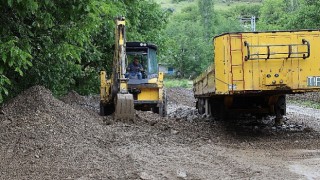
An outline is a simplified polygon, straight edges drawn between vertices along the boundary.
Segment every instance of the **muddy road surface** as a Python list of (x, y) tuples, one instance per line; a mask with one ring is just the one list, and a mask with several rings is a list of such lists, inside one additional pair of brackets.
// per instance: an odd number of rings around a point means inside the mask
[(319, 110), (289, 104), (285, 124), (277, 127), (272, 126), (274, 120), (270, 117), (257, 121), (245, 119), (241, 122), (235, 121), (221, 122), (198, 114), (194, 107), (194, 99), (191, 90), (180, 88), (167, 89), (168, 99), (168, 117), (164, 118), (150, 112), (137, 111), (135, 121), (114, 121), (111, 116), (101, 117), (97, 114), (99, 98), (91, 96), (83, 97), (73, 91), (59, 100), (53, 97), (50, 91), (40, 86), (35, 86), (3, 105), (0, 116), (0, 179), (76, 179), (80, 180), (93, 179), (320, 179), (320, 139)]

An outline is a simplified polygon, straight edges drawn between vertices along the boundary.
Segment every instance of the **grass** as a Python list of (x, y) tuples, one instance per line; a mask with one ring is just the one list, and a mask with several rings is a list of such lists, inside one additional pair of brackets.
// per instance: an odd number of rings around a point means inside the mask
[(193, 86), (192, 81), (187, 79), (173, 79), (169, 78), (171, 79), (166, 78), (165, 80), (164, 78), (164, 86), (168, 88), (175, 87), (190, 88), (194, 87)]
[(316, 102), (308, 100), (303, 100), (305, 101), (299, 100), (288, 100), (289, 103), (296, 104), (298, 105), (307, 107), (316, 109), (320, 109), (320, 103), (318, 102)]

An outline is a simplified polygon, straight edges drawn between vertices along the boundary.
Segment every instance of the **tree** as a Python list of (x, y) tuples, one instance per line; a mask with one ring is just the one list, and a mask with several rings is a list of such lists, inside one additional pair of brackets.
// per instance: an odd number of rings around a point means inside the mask
[(204, 28), (204, 36), (206, 40), (209, 40), (212, 35), (214, 34), (214, 30), (212, 26), (213, 26), (214, 20), (214, 5), (213, 0), (202, 0), (198, 1), (198, 6), (200, 14), (201, 20), (201, 22)]
[(260, 15), (258, 25), (258, 29), (261, 30), (281, 30), (285, 29), (285, 27), (287, 16), (287, 8), (286, 4), (284, 0), (265, 0), (260, 10)]
[[(189, 77), (190, 75), (199, 74), (209, 63), (212, 59), (212, 42), (211, 38), (206, 39), (205, 35), (205, 31), (209, 32), (211, 30), (205, 28), (202, 22), (203, 20), (199, 12), (199, 6), (189, 6), (182, 10), (182, 12), (171, 17), (170, 23), (168, 25), (166, 32), (169, 38), (168, 44), (169, 48), (165, 55), (166, 63), (176, 68), (176, 70), (180, 71), (184, 77)], [(206, 21), (211, 21), (214, 19), (209, 19)], [(213, 28), (210, 33), (213, 34)]]
[(287, 23), (285, 27), (288, 29), (319, 29), (320, 25), (320, 2), (318, 1), (308, 0), (304, 0), (300, 2), (299, 6), (295, 8), (295, 11), (291, 13)]
[(161, 29), (165, 25), (167, 17), (158, 5), (152, 1), (143, 0), (135, 1), (131, 0), (127, 1), (109, 0), (102, 1), (98, 0), (86, 0), (70, 1), (60, 0), (50, 1), (46, 0), (42, 1), (32, 0), (25, 1), (17, 0), (5, 0), (0, 2), (1, 9), (0, 14), (1, 35), (0, 40), (1, 59), (0, 64), (0, 102), (1, 104), (3, 94), (14, 94), (33, 85), (43, 85), (53, 91), (54, 95), (61, 95), (72, 89), (80, 90), (83, 93), (87, 93), (98, 92), (99, 86), (98, 73), (101, 68), (112, 69), (112, 46), (114, 43), (114, 18), (120, 14), (127, 16), (128, 26), (129, 31), (128, 35), (128, 39), (162, 42)]

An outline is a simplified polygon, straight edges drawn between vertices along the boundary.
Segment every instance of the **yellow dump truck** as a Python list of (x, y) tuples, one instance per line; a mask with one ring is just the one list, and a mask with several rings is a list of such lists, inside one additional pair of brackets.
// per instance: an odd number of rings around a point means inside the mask
[(227, 33), (214, 37), (214, 62), (199, 76), (194, 81), (194, 95), (197, 100), (197, 108), (200, 114), (206, 113), (223, 119), (228, 115), (243, 113), (250, 113), (258, 116), (269, 115), (276, 115), (276, 119), (281, 119), (286, 111), (286, 105), (285, 94), (291, 94), (318, 91), (320, 90), (320, 42), (320, 31), (316, 30), (304, 30), (302, 31), (247, 32), (233, 33)]

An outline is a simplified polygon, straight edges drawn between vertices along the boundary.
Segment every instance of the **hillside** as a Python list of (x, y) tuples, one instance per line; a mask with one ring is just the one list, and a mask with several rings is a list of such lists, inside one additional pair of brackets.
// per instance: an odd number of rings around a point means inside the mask
[[(215, 10), (227, 10), (233, 7), (241, 5), (250, 4), (259, 4), (264, 0), (215, 0)], [(157, 0), (157, 1), (162, 7), (166, 9), (171, 9), (175, 11), (173, 12), (178, 12), (183, 8), (190, 5), (197, 3), (197, 0)]]

